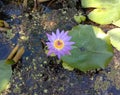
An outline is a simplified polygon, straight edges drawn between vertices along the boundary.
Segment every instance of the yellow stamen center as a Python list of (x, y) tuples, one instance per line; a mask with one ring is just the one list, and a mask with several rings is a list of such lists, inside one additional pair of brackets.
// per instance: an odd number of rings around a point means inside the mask
[(58, 50), (59, 50), (63, 49), (64, 45), (64, 44), (63, 40), (58, 39), (54, 41), (54, 47)]

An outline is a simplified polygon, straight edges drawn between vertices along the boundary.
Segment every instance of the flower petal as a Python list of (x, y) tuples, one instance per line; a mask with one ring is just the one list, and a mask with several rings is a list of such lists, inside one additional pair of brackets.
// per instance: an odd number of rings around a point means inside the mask
[(61, 39), (63, 39), (65, 41), (71, 41), (69, 40), (73, 37), (67, 36), (65, 37), (61, 37)]
[(64, 34), (64, 30), (63, 29), (59, 36), (61, 38), (61, 40)]
[(60, 30), (58, 29), (57, 28), (56, 33), (57, 39), (59, 39), (60, 34)]
[[(52, 35), (47, 34), (48, 40), (51, 42), (46, 42), (47, 45), (49, 50), (48, 55), (52, 54), (53, 53), (58, 56), (59, 59), (62, 57), (60, 56), (69, 55), (71, 54), (70, 51), (71, 49), (72, 51), (72, 45), (76, 43), (75, 42), (71, 42), (70, 40), (72, 37), (68, 35), (68, 32), (65, 32), (63, 29), (61, 33), (59, 29), (56, 30), (56, 31), (56, 35), (53, 31), (52, 34)], [(64, 42), (64, 46), (62, 48), (56, 47), (55, 48), (54, 43), (57, 39), (58, 41), (58, 39), (63, 41)]]
[(75, 42), (64, 42), (66, 43), (64, 44), (68, 46), (69, 44), (69, 46), (75, 44)]

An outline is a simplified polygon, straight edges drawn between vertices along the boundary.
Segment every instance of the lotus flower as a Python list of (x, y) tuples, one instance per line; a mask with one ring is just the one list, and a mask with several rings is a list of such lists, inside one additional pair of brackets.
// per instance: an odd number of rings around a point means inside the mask
[(53, 54), (57, 55), (60, 60), (61, 56), (68, 55), (72, 54), (70, 52), (71, 49), (72, 51), (72, 45), (75, 43), (70, 41), (70, 39), (73, 37), (69, 36), (68, 37), (68, 32), (65, 32), (64, 30), (60, 32), (60, 31), (58, 28), (56, 31), (56, 35), (53, 31), (52, 34), (53, 35), (47, 34), (47, 35), (49, 42), (46, 43), (48, 47), (49, 50), (47, 55), (49, 56), (49, 55)]

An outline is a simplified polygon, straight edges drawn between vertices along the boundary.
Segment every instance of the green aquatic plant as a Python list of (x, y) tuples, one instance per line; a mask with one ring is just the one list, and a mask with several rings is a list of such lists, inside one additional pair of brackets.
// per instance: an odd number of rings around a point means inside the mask
[(120, 28), (116, 28), (109, 30), (108, 33), (109, 34), (111, 43), (116, 49), (120, 51)]
[[(99, 24), (103, 24), (101, 25), (108, 24), (113, 24), (119, 27), (120, 27), (120, 0), (81, 0), (82, 7), (85, 8), (93, 8), (93, 9), (90, 13), (89, 11), (88, 18), (91, 20)], [(116, 29), (109, 30), (107, 33), (110, 37), (111, 44), (118, 50), (120, 50), (120, 28), (114, 28)]]
[(16, 45), (16, 46), (11, 52), (8, 57), (4, 60), (0, 60), (0, 95), (1, 95), (1, 92), (6, 89), (8, 89), (6, 88), (10, 85), (9, 84), (12, 74), (12, 65), (16, 64), (22, 56), (25, 50), (24, 51), (24, 47), (21, 47), (19, 50), (19, 45)]
[(118, 26), (120, 26), (120, 0), (81, 0), (82, 7), (85, 8), (94, 8), (93, 11), (92, 11), (88, 14), (88, 18), (93, 21), (99, 24), (110, 24), (112, 23)]
[(74, 15), (74, 20), (78, 23), (80, 23), (86, 20), (86, 18), (83, 14), (82, 16), (82, 13), (77, 14), (79, 15)]
[(7, 60), (1, 60), (0, 63), (0, 93), (9, 86), (9, 82), (12, 75), (12, 72), (11, 65), (5, 64), (5, 61)]
[(72, 36), (72, 39), (71, 40), (75, 42), (74, 48), (71, 51), (71, 55), (66, 55), (62, 57), (62, 59), (65, 63), (69, 64), (69, 66), (73, 67), (85, 72), (89, 70), (97, 69), (98, 68), (105, 68), (109, 63), (113, 55), (113, 50), (109, 40), (109, 37), (103, 32), (102, 31), (102, 30), (96, 27), (94, 27), (90, 25), (77, 25), (79, 26), (75, 26), (69, 33), (70, 36)]
[[(69, 55), (62, 54), (61, 58), (63, 61), (63, 67), (67, 66), (67, 67), (71, 66), (70, 71), (73, 67), (74, 68), (78, 69), (84, 72), (95, 69), (100, 68), (105, 68), (109, 63), (110, 62), (113, 55), (113, 51), (112, 47), (110, 43), (109, 36), (104, 33), (100, 28), (94, 27), (90, 25), (80, 25), (73, 27), (73, 29), (68, 32), (68, 34), (71, 38), (71, 41), (76, 43), (72, 46), (72, 47)], [(61, 35), (60, 37), (62, 37)], [(50, 47), (49, 49), (51, 49)], [(58, 51), (57, 53), (59, 53)]]

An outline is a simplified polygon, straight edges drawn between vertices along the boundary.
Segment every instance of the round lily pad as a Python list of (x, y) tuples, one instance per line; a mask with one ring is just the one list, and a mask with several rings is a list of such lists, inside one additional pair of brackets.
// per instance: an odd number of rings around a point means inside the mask
[(93, 21), (99, 24), (110, 24), (114, 22), (115, 22), (120, 19), (120, 14), (119, 16), (120, 10), (120, 5), (119, 7), (120, 3), (120, 0), (81, 0), (82, 6), (85, 8), (96, 8), (92, 10), (94, 11), (92, 11), (88, 14), (88, 18)]
[(110, 29), (112, 30), (108, 31), (108, 33), (110, 37), (111, 44), (118, 50), (120, 51), (120, 28), (113, 28), (115, 29)]
[(11, 65), (5, 64), (5, 60), (1, 60), (0, 63), (0, 92), (1, 92), (5, 89), (6, 89), (9, 83), (12, 73)]
[[(75, 27), (69, 32), (70, 37), (71, 35), (72, 37), (72, 41), (74, 41), (75, 42), (74, 47), (71, 51), (71, 55), (67, 55), (62, 57), (62, 60), (70, 66), (74, 68), (76, 68), (84, 72), (86, 72), (86, 71), (95, 69), (100, 68), (105, 68), (109, 63), (110, 62), (113, 55), (113, 50), (111, 45), (108, 41), (109, 38), (105, 36), (105, 33), (101, 31), (98, 27), (98, 29), (93, 28), (93, 26), (89, 25), (79, 25)], [(104, 34), (104, 37), (99, 36), (97, 36), (101, 34), (102, 35)], [(98, 30), (100, 31), (97, 31)]]

